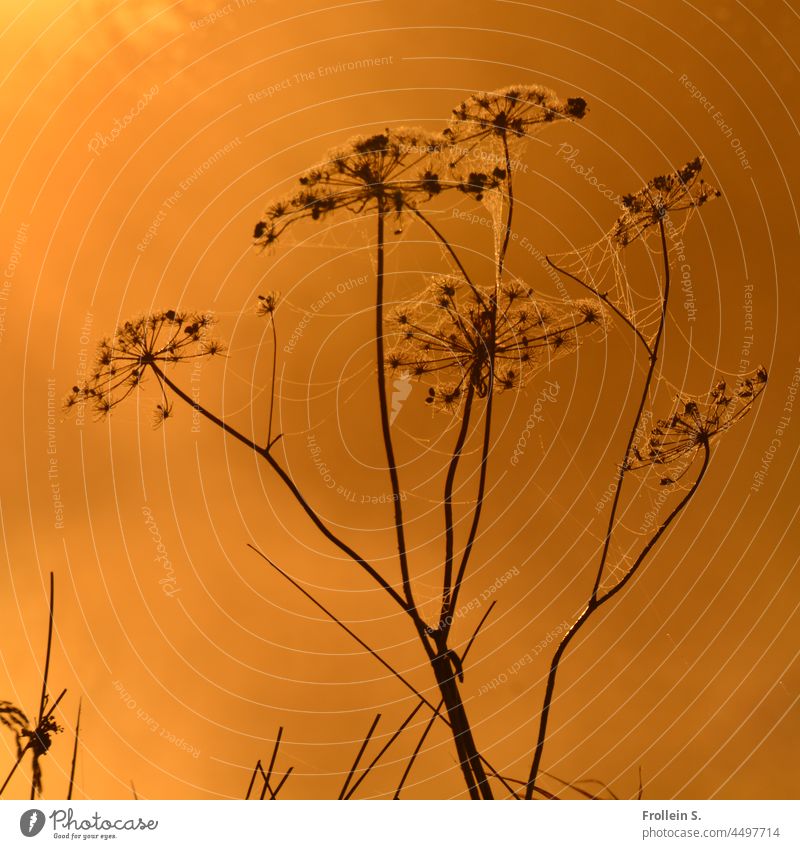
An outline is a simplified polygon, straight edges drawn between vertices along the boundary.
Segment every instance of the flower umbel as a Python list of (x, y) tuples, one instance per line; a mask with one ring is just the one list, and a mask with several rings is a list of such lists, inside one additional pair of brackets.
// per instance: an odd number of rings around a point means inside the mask
[[(731, 390), (725, 381), (720, 381), (703, 401), (678, 397), (677, 409), (669, 418), (659, 420), (653, 428), (644, 450), (633, 448), (633, 461), (628, 468), (637, 469), (652, 465), (669, 465), (685, 458), (690, 462), (698, 450), (725, 431), (747, 414), (755, 401), (763, 391), (767, 382), (767, 372), (762, 366), (752, 376), (743, 379)], [(674, 482), (671, 477), (662, 478), (662, 483), (669, 484)]]
[(471, 386), (478, 397), (486, 397), (490, 391), (508, 391), (521, 387), (532, 374), (575, 346), (578, 327), (585, 326), (603, 327), (603, 315), (599, 304), (592, 302), (575, 304), (573, 311), (536, 302), (531, 291), (515, 280), (502, 285), (495, 297), (494, 288), (470, 288), (460, 277), (442, 275), (434, 277), (421, 300), (395, 311), (394, 318), (396, 343), (385, 360), (388, 369), (418, 377), (435, 373), (441, 380), (438, 386), (428, 389), (427, 403), (449, 408), (458, 407), (466, 387)]
[(167, 400), (160, 374), (162, 369), (183, 362), (220, 354), (223, 348), (220, 342), (209, 337), (209, 330), (214, 322), (213, 316), (205, 313), (186, 313), (169, 310), (141, 317), (124, 323), (116, 332), (113, 338), (104, 340), (100, 343), (92, 372), (84, 385), (74, 386), (64, 402), (67, 409), (89, 400), (100, 417), (107, 415), (141, 385), (148, 369), (156, 375), (164, 398), (156, 410), (156, 422), (160, 423), (171, 416), (172, 406)]
[(553, 90), (540, 86), (530, 85), (508, 86), (495, 91), (476, 93), (463, 102), (454, 110), (450, 127), (445, 132), (450, 139), (466, 140), (489, 136), (505, 136), (519, 137), (530, 136), (542, 125), (561, 119), (580, 119), (584, 117), (587, 107), (586, 101), (581, 97), (560, 99)]
[(345, 210), (357, 215), (379, 208), (383, 211), (398, 216), (448, 189), (456, 189), (475, 195), (498, 182), (489, 174), (473, 174), (467, 179), (449, 173), (445, 178), (441, 157), (442, 150), (448, 144), (444, 138), (415, 128), (405, 129), (388, 129), (375, 135), (350, 139), (343, 148), (330, 152), (326, 162), (305, 172), (299, 179), (300, 188), (285, 198), (270, 205), (254, 229), (253, 237), (257, 246), (266, 247), (275, 242), (288, 227), (303, 219), (319, 220), (338, 210)]
[(625, 246), (642, 236), (646, 236), (648, 231), (671, 212), (692, 210), (721, 195), (717, 189), (708, 185), (700, 176), (703, 160), (697, 157), (673, 173), (653, 178), (646, 186), (636, 193), (623, 196), (622, 201), (625, 210), (615, 223), (610, 237), (621, 246)]

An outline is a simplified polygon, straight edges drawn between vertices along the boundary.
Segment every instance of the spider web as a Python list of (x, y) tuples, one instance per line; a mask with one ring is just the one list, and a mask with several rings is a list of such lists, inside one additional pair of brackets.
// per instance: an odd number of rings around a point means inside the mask
[[(664, 279), (662, 247), (657, 227), (642, 233), (636, 242), (640, 249), (635, 268), (629, 267), (627, 256), (630, 248), (622, 245), (611, 230), (595, 242), (583, 247), (553, 255), (549, 258), (557, 268), (581, 282), (584, 286), (602, 297), (639, 331), (648, 344), (652, 344), (661, 318)], [(684, 233), (691, 217), (690, 210), (677, 225), (667, 217), (665, 230), (668, 261), (671, 269), (677, 260), (684, 256)]]

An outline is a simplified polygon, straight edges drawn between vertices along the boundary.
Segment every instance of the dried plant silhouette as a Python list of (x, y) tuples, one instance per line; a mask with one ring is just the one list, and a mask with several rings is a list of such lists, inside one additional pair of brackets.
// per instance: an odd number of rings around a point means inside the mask
[[(41, 760), (49, 751), (55, 735), (62, 732), (63, 728), (57, 724), (54, 714), (67, 691), (65, 688), (52, 703), (48, 688), (48, 683), (54, 624), (54, 574), (50, 572), (50, 595), (47, 642), (41, 692), (36, 723), (32, 724), (22, 710), (8, 701), (0, 701), (0, 722), (14, 734), (16, 749), (16, 758), (14, 763), (0, 787), (0, 798), (6, 789), (28, 751), (32, 752), (32, 770), (30, 800), (35, 799), (37, 795), (41, 795), (43, 787), (42, 766)], [(76, 728), (76, 738), (69, 785), (69, 798), (71, 798), (75, 765), (77, 756), (77, 738), (78, 732)], [(80, 720), (80, 708), (79, 707), (78, 724)]]
[[(171, 418), (179, 400), (266, 462), (322, 536), (376, 584), (407, 618), (435, 682), (438, 698), (425, 697), (426, 686), (413, 684), (285, 570), (252, 546), (265, 562), (357, 642), (416, 697), (414, 708), (370, 760), (366, 752), (376, 748), (380, 715), (371, 723), (337, 797), (350, 799), (388, 750), (421, 711), (430, 713), (393, 795), (399, 798), (436, 722), (449, 728), (466, 792), (472, 799), (557, 797), (567, 789), (584, 798), (617, 797), (603, 782), (564, 780), (541, 769), (559, 671), (567, 647), (595, 612), (626, 588), (694, 497), (706, 474), (716, 440), (751, 409), (767, 382), (763, 368), (731, 388), (718, 380), (708, 399), (679, 398), (674, 410), (663, 413), (648, 437), (643, 432), (652, 405), (661, 402), (655, 390), (670, 302), (672, 265), (680, 238), (693, 215), (720, 193), (703, 181), (700, 158), (622, 198), (622, 214), (601, 239), (585, 248), (547, 261), (578, 294), (575, 301), (549, 299), (507, 270), (517, 200), (513, 165), (532, 136), (561, 122), (583, 120), (588, 108), (582, 97), (564, 99), (540, 86), (516, 86), (472, 95), (453, 111), (450, 123), (438, 135), (414, 128), (392, 129), (350, 141), (300, 177), (298, 189), (269, 205), (252, 234), (257, 250), (277, 250), (289, 229), (316, 226), (337, 214), (363, 219), (374, 235), (374, 332), (371, 338), (378, 432), (391, 491), (392, 532), (398, 572), (386, 575), (324, 520), (278, 455), (282, 434), (274, 431), (280, 297), (275, 291), (259, 296), (255, 313), (269, 322), (272, 347), (270, 401), (262, 438), (245, 433), (193, 398), (173, 374), (173, 366), (219, 354), (224, 348), (211, 334), (213, 316), (170, 309), (126, 322), (100, 349), (94, 371), (86, 384), (74, 387), (65, 404), (91, 403), (99, 416), (106, 415), (152, 378), (158, 393), (156, 424)], [(487, 609), (467, 640), (453, 635), (460, 593), (475, 558), (493, 453), (496, 398), (505, 393), (518, 392), (591, 337), (601, 337), (615, 325), (633, 334), (646, 366), (619, 467), (608, 522), (585, 607), (558, 644), (550, 664), (536, 739), (529, 741), (530, 771), (523, 777), (504, 776), (493, 767), (476, 738), (463, 695), (467, 655), (494, 604)], [(441, 588), (435, 616), (423, 615), (414, 586), (387, 383), (396, 374), (427, 384), (426, 402), (438, 415), (450, 417), (455, 435), (441, 490)], [(442, 269), (421, 277), (404, 304), (386, 309), (387, 245), (415, 224), (441, 248)], [(492, 221), (491, 274), (473, 272), (435, 215), (445, 195), (455, 204), (481, 204)], [(621, 526), (624, 484), (631, 475), (655, 475), (669, 497), (666, 518), (612, 561)], [(273, 778), (282, 728), (266, 770), (258, 759), (245, 798), (275, 799), (292, 770)], [(476, 456), (477, 491), (458, 522), (453, 493), (468, 456)], [(628, 269), (627, 254), (639, 249), (659, 261), (656, 273)], [(468, 530), (460, 547), (455, 534), (461, 522)], [(555, 782), (555, 791), (542, 786), (541, 776)], [(473, 455), (464, 450), (472, 441), (479, 446)]]

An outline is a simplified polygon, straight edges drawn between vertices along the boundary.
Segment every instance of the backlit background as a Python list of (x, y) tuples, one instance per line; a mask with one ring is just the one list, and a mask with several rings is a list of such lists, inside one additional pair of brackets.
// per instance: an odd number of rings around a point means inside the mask
[[(186, 408), (154, 430), (152, 386), (102, 422), (62, 412), (61, 401), (91, 360), (97, 341), (129, 317), (155, 308), (211, 309), (228, 357), (174, 373), (186, 390), (263, 440), (272, 350), (267, 325), (253, 310), (257, 293), (280, 290), (277, 411), (283, 436), (281, 457), (321, 513), (397, 579), (374, 392), (371, 306), (375, 287), (368, 225), (341, 217), (297, 230), (271, 253), (251, 249), (251, 231), (266, 203), (347, 137), (413, 123), (438, 131), (466, 95), (515, 83), (540, 83), (590, 104), (583, 123), (555, 125), (527, 148), (517, 185), (522, 202), (515, 226), (536, 250), (512, 245), (509, 269), (551, 298), (558, 294), (539, 257), (596, 240), (619, 213), (612, 199), (700, 154), (723, 197), (703, 211), (686, 234), (692, 285), (676, 296), (666, 336), (663, 391), (706, 392), (716, 377), (767, 366), (771, 380), (760, 405), (720, 445), (700, 495), (645, 570), (575, 643), (564, 660), (543, 768), (567, 780), (598, 778), (623, 797), (636, 795), (641, 767), (646, 797), (796, 797), (798, 578), (798, 406), (778, 437), (798, 365), (798, 54), (800, 15), (790, 2), (463, 2), (168, 0), (4, 0), (0, 14), (0, 259), (4, 264), (0, 302), (3, 403), (0, 696), (36, 713), (46, 635), (48, 572), (56, 575), (56, 632), (50, 690), (69, 689), (57, 717), (65, 729), (44, 761), (44, 796), (65, 797), (79, 697), (84, 701), (75, 797), (148, 798), (242, 798), (256, 758), (268, 759), (279, 727), (285, 727), (276, 770), (295, 767), (282, 795), (291, 799), (335, 796), (376, 711), (383, 742), (416, 703), (408, 691), (248, 548), (252, 542), (317, 595), (424, 690), (434, 684), (410, 627), (380, 595), (317, 534), (272, 473)], [(515, 466), (509, 462), (545, 380), (500, 398), (485, 520), (463, 600), (476, 602), (457, 634), (468, 636), (491, 598), (497, 605), (473, 650), (463, 689), (479, 745), (505, 775), (526, 776), (550, 649), (519, 668), (519, 660), (576, 614), (593, 580), (591, 559), (608, 513), (598, 509), (620, 459), (644, 367), (624, 329), (614, 326), (606, 339), (587, 343), (545, 377), (559, 386)], [(425, 407), (425, 388), (415, 383), (395, 422), (419, 597), (436, 598), (442, 466), (455, 437), (452, 420)], [(391, 237), (388, 299), (412, 298), (424, 285), (419, 272), (442, 267), (441, 255), (420, 227)], [(438, 728), (429, 738), (404, 795), (445, 798), (463, 792), (451, 740)], [(358, 795), (390, 794), (426, 720), (420, 713)], [(476, 263), (491, 250), (491, 232), (440, 204), (439, 222)], [(6, 795), (28, 795), (27, 762)], [(13, 764), (13, 737), (0, 736), (0, 760)], [(463, 505), (474, 490), (474, 477), (458, 492)], [(641, 491), (642, 515), (655, 494)]]

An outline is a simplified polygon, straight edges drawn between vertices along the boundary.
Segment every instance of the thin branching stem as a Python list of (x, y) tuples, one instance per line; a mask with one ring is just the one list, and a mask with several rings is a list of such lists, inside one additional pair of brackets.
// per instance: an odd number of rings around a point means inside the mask
[(403, 589), (407, 610), (418, 625), (418, 631), (422, 628), (414, 602), (410, 579), (399, 479), (391, 434), (386, 388), (385, 369), (384, 311), (385, 283), (385, 249), (384, 238), (385, 215), (383, 201), (378, 204), (377, 221), (377, 249), (375, 326), (376, 344), (377, 378), (381, 432), (392, 489), (394, 520)]
[(613, 311), (636, 335), (645, 348), (649, 356), (653, 357), (653, 352), (651, 347), (647, 340), (633, 321), (627, 316), (609, 299), (607, 294), (599, 291), (576, 275), (554, 264), (549, 257), (545, 257), (546, 261), (556, 272), (569, 278), (597, 297)]
[(631, 451), (649, 395), (650, 388), (658, 362), (658, 354), (665, 327), (670, 290), (671, 272), (664, 223), (661, 217), (659, 224), (663, 257), (664, 280), (660, 320), (651, 350), (648, 368), (637, 410), (628, 438), (622, 462), (619, 467), (616, 486), (602, 552), (590, 599), (596, 599), (606, 564), (612, 538), (625, 477), (628, 470)]
[(277, 349), (277, 337), (276, 324), (274, 318), (274, 312), (270, 316), (270, 321), (272, 333), (273, 348), (271, 381), (270, 388), (270, 400), (268, 418), (268, 433), (266, 445), (268, 451), (272, 443), (272, 433), (273, 419), (274, 403), (276, 387), (276, 373), (278, 352)]
[(38, 714), (38, 723), (41, 724), (48, 696), (47, 687), (52, 646), (52, 640), (54, 621), (54, 573), (50, 571), (50, 587), (49, 608), (48, 631), (47, 644), (42, 686)]
[(474, 394), (474, 381), (469, 380), (462, 416), (461, 424), (449, 465), (445, 484), (444, 497), (445, 525), (445, 559), (443, 585), (441, 619), (443, 623), (448, 614), (452, 587), (452, 574), (454, 554), (454, 527), (452, 497), (458, 465), (468, 433)]
[(476, 287), (457, 253), (450, 242), (443, 234), (430, 220), (427, 216), (418, 209), (413, 209), (414, 213), (431, 231), (441, 243), (453, 259), (461, 274), (480, 304), (486, 307), (484, 297), (480, 290)]
[(709, 445), (704, 442), (705, 454), (702, 468), (692, 487), (644, 548), (632, 566), (618, 583), (602, 596), (598, 595), (616, 522), (616, 516), (625, 475), (628, 469), (631, 451), (641, 420), (658, 360), (658, 352), (665, 328), (669, 298), (671, 273), (664, 220), (659, 218), (659, 229), (663, 259), (664, 279), (662, 294), (662, 305), (659, 325), (652, 345), (648, 369), (636, 415), (631, 428), (617, 480), (617, 487), (612, 505), (611, 514), (598, 569), (593, 588), (586, 608), (562, 639), (552, 658), (539, 725), (539, 729), (525, 798), (532, 798), (534, 784), (540, 767), (547, 730), (547, 725), (560, 661), (568, 645), (596, 609), (620, 591), (628, 582), (672, 521), (684, 508), (696, 491), (705, 473), (710, 458)]
[(511, 230), (514, 208), (514, 204), (513, 183), (509, 148), (508, 144), (507, 133), (503, 131), (502, 138), (506, 169), (507, 203), (507, 212), (504, 239), (498, 256), (497, 269), (497, 285), (501, 283), (503, 274), (506, 256), (511, 235)]
[(618, 593), (636, 573), (652, 549), (672, 523), (680, 514), (693, 497), (705, 476), (710, 460), (710, 447), (705, 443), (703, 463), (692, 486), (644, 547), (628, 571), (612, 589), (597, 598), (593, 598), (562, 639), (552, 659), (547, 682), (539, 727), (538, 737), (528, 784), (526, 790), (526, 799), (532, 798), (535, 781), (538, 775), (546, 737), (548, 719), (552, 704), (552, 699), (561, 658), (569, 644), (595, 611)]
[(403, 599), (370, 564), (353, 549), (332, 532), (306, 500), (295, 483), (266, 448), (260, 446), (195, 401), (154, 364), (152, 367), (161, 380), (182, 400), (225, 432), (244, 444), (257, 454), (265, 459), (282, 480), (306, 514), (325, 537), (360, 566), (380, 585), (383, 590), (408, 612), (407, 604)]
[(279, 727), (279, 728), (269, 765), (265, 778), (265, 782), (264, 791), (262, 791), (261, 797), (263, 800), (264, 793), (269, 787), (269, 783), (274, 767), (283, 732), (283, 726)]
[(489, 387), (487, 393), (479, 476), (478, 489), (473, 517), (468, 536), (452, 591), (449, 606), (444, 618), (446, 633), (452, 626), (458, 596), (464, 579), (480, 521), (485, 495), (489, 456), (491, 443), (491, 432), (494, 389), (494, 366), (492, 361), (489, 372)]

